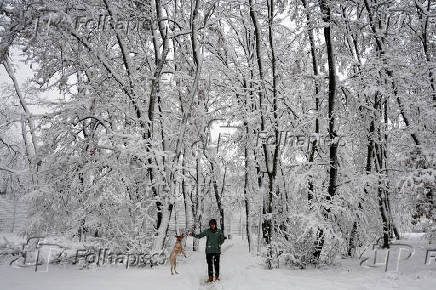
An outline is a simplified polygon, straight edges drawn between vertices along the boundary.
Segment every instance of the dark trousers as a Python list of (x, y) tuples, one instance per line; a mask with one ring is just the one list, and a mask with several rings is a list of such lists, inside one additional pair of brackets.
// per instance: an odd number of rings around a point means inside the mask
[(209, 276), (213, 276), (213, 266), (214, 264), (215, 272), (215, 276), (219, 276), (219, 267), (220, 257), (220, 253), (207, 253), (206, 255), (206, 259), (208, 266), (208, 274)]

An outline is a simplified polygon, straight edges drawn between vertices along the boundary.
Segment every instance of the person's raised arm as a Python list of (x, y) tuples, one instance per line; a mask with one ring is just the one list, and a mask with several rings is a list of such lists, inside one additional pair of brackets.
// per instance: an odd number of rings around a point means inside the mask
[(190, 235), (195, 238), (199, 239), (203, 237), (207, 234), (207, 229), (202, 232), (198, 234), (192, 233), (191, 231)]

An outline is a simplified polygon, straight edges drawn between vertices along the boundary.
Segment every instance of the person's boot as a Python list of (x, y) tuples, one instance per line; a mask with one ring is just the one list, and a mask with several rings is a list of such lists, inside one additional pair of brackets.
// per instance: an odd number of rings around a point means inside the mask
[(204, 282), (207, 283), (213, 282), (213, 276), (209, 276), (209, 279)]
[(219, 275), (216, 275), (215, 278), (216, 281), (219, 281), (220, 279)]

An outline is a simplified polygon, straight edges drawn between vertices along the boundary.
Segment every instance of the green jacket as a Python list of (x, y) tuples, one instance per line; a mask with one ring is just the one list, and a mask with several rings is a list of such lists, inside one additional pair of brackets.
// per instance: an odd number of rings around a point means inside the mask
[(192, 236), (199, 239), (205, 236), (207, 237), (206, 246), (205, 250), (206, 254), (211, 253), (221, 253), (221, 246), (224, 242), (225, 238), (223, 233), (220, 229), (216, 229), (213, 231), (209, 228), (198, 234), (194, 234), (193, 232)]

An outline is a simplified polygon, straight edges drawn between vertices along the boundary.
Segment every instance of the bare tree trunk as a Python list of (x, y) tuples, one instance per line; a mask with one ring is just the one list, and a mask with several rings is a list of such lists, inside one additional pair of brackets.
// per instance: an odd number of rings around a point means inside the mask
[[(378, 188), (377, 191), (378, 195), (379, 209), (381, 216), (382, 220), (383, 238), (383, 247), (388, 248), (391, 240), (390, 229), (391, 231), (391, 226), (389, 214), (387, 206), (387, 202), (388, 194), (384, 178), (385, 177), (379, 176)], [(382, 159), (382, 149), (380, 145), (376, 143), (375, 146), (375, 153), (378, 159)]]
[[(350, 53), (358, 64), (353, 69), (355, 73), (361, 75), (361, 70), (362, 64), (361, 60), (360, 53), (356, 37), (354, 36), (349, 24), (347, 20), (346, 28), (348, 33), (351, 37), (346, 37), (347, 46), (350, 52)], [(348, 243), (347, 255), (351, 257), (354, 256), (358, 241), (358, 233), (359, 221), (360, 219), (358, 214), (356, 214), (356, 218), (353, 222)], [(345, 14), (346, 9), (342, 7), (342, 14), (345, 20), (347, 18), (346, 12)], [(358, 204), (358, 209), (361, 210), (363, 209), (360, 200)], [(368, 144), (373, 141), (369, 137), (372, 134), (370, 133), (368, 139)], [(364, 96), (366, 102), (369, 107), (368, 101), (365, 94)], [(360, 98), (361, 93), (358, 93), (357, 98), (361, 99)], [(366, 174), (368, 174), (370, 170), (366, 170)], [(343, 90), (344, 94), (346, 94), (344, 88)], [(366, 157), (370, 159), (370, 155)], [(367, 193), (365, 189), (364, 188), (364, 192)], [(369, 153), (372, 149), (368, 150)], [(373, 122), (371, 126), (374, 126)], [(368, 164), (369, 159), (366, 164)]]
[[(323, 30), (327, 51), (327, 56), (329, 73), (328, 77), (329, 81), (328, 106), (328, 129), (330, 145), (329, 146), (329, 158), (330, 162), (329, 167), (329, 179), (328, 194), (326, 198), (326, 202), (330, 202), (332, 197), (334, 197), (336, 193), (337, 183), (337, 176), (338, 166), (337, 153), (338, 143), (335, 125), (336, 114), (335, 110), (336, 92), (336, 70), (334, 48), (332, 33), (331, 28), (333, 24), (331, 17), (331, 9), (326, 0), (320, 0), (319, 4), (321, 11), (323, 20), (326, 24)], [(318, 233), (317, 249), (314, 254), (315, 258), (319, 259), (324, 243), (324, 233), (322, 228)], [(328, 214), (330, 211), (327, 207), (324, 214), (326, 219), (328, 219)]]
[[(265, 129), (265, 121), (263, 109), (263, 100), (265, 91), (264, 86), (263, 66), (261, 50), (261, 32), (260, 27), (254, 7), (256, 1), (252, 0), (249, 0), (249, 4), (250, 18), (252, 22), (254, 30), (254, 43), (256, 59), (261, 86), (258, 95), (258, 99), (260, 115), (260, 130), (262, 133)], [(262, 188), (263, 179), (262, 174), (260, 170), (259, 158), (254, 157), (256, 158), (257, 166), (258, 184), (262, 198), (262, 210), (260, 214), (260, 219), (261, 227), (259, 224), (258, 247), (258, 252), (259, 254), (261, 243), (261, 239), (260, 230), (262, 230), (262, 236), (267, 238), (266, 241), (267, 245), (269, 245), (269, 241), (267, 241), (269, 235), (268, 226), (269, 222), (267, 218), (264, 222), (262, 216), (266, 212), (263, 193)], [(266, 144), (262, 144), (262, 146), (267, 172), (269, 172), (268, 160), (268, 152)], [(255, 156), (258, 154), (255, 151)]]
[(188, 217), (189, 208), (186, 191), (185, 170), (185, 165), (186, 151), (185, 149), (183, 153), (182, 166), (182, 177), (181, 188), (183, 199), (184, 205), (185, 225), (185, 229), (186, 231), (189, 227), (189, 215)]
[[(308, 28), (308, 35), (310, 47), (310, 51), (312, 59), (312, 68), (315, 81), (315, 92), (314, 90), (315, 98), (315, 110), (318, 115), (319, 109), (319, 87), (318, 78), (319, 74), (318, 63), (316, 55), (316, 49), (314, 40), (313, 29), (311, 22), (311, 19), (307, 4), (307, 0), (301, 0), (303, 6), (306, 11), (306, 17)], [(317, 150), (317, 139), (312, 141), (312, 144), (308, 159), (308, 162), (313, 162), (314, 160), (315, 154)], [(313, 181), (309, 179), (309, 187), (308, 200), (311, 201), (313, 197)], [(315, 133), (318, 134), (319, 132), (319, 120), (317, 115), (315, 121)]]
[[(398, 230), (394, 224), (392, 214), (390, 210), (390, 205), (388, 188), (387, 155), (387, 137), (386, 133), (382, 136), (379, 125), (376, 131), (379, 137), (379, 143), (374, 143), (375, 155), (375, 168), (378, 173), (383, 175), (386, 180), (386, 184), (380, 180), (378, 190), (379, 208), (383, 224), (383, 247), (389, 247), (389, 243), (393, 233), (399, 240), (400, 239)], [(384, 44), (384, 36), (378, 32), (383, 29), (380, 27), (381, 23), (378, 14), (374, 16), (372, 8), (368, 0), (364, 0), (364, 5), (368, 15), (370, 27), (373, 33), (376, 44), (376, 48), (377, 56), (380, 57), (384, 64), (385, 64), (384, 69), (388, 78), (385, 79), (385, 83), (391, 82), (393, 92), (399, 106), (400, 112), (407, 127), (409, 127), (410, 123), (405, 111), (405, 109), (398, 94), (398, 90), (393, 77), (393, 72), (387, 65), (385, 57), (386, 54)], [(376, 93), (376, 98), (374, 106), (379, 115), (383, 117), (383, 121), (386, 128), (387, 124), (387, 98), (382, 103), (382, 96)], [(419, 147), (420, 143), (416, 133), (412, 132), (411, 136), (415, 144)]]
[[(169, 39), (163, 22), (162, 13), (162, 5), (161, 0), (152, 0), (152, 7), (154, 10), (156, 18), (156, 26), (152, 28), (153, 40), (153, 45), (155, 57), (155, 67), (151, 84), (151, 90), (148, 105), (148, 111), (146, 117), (148, 118), (146, 131), (144, 134), (144, 139), (149, 139), (153, 138), (152, 133), (152, 129), (154, 120), (156, 103), (160, 89), (160, 81), (164, 64), (165, 64), (169, 49)], [(162, 201), (156, 201), (157, 213), (156, 229), (159, 234), (167, 231), (161, 229), (164, 211)], [(147, 161), (149, 166), (147, 170), (149, 180), (152, 185), (154, 181), (154, 175), (152, 167), (154, 160), (150, 157)], [(159, 197), (159, 193), (154, 185), (152, 188), (153, 195), (158, 198)], [(162, 39), (162, 52), (160, 52), (160, 44), (158, 43), (158, 39)], [(151, 152), (152, 148), (149, 142), (146, 151)], [(157, 239), (163, 239), (161, 237)]]
[[(273, 146), (274, 148), (271, 159), (269, 149), (266, 144), (262, 144), (266, 169), (268, 183), (267, 192), (267, 198), (263, 200), (263, 208), (262, 213), (264, 216), (262, 227), (263, 236), (268, 248), (267, 256), (268, 260), (267, 266), (271, 269), (272, 250), (271, 245), (274, 228), (273, 219), (273, 196), (276, 190), (275, 185), (275, 180), (277, 173), (277, 167), (279, 155), (279, 143), (278, 145), (279, 136), (277, 104), (277, 82), (276, 59), (274, 46), (273, 33), (274, 1), (272, 0), (267, 0), (268, 18), (268, 40), (270, 48), (271, 56), (272, 82), (272, 110), (273, 116), (272, 120), (273, 124), (272, 129), (276, 142)], [(260, 51), (260, 33), (256, 16), (253, 7), (253, 1), (250, 0), (250, 14), (254, 26), (255, 34), (256, 53), (258, 63), (259, 73), (262, 85), (262, 91), (265, 91), (264, 86), (263, 70)], [(261, 114), (261, 130), (264, 131), (265, 127), (265, 123), (263, 115), (263, 102), (262, 104), (263, 95), (259, 93), (259, 107)]]
[[(199, 199), (200, 189), (200, 168), (199, 153), (197, 149), (196, 166), (196, 188), (195, 203), (191, 192), (191, 207), (192, 215), (193, 219), (192, 232), (197, 233), (199, 232), (196, 230), (201, 228), (200, 224), (201, 220), (201, 216), (199, 212), (200, 203)], [(198, 239), (193, 239), (193, 251), (197, 251), (198, 249), (199, 243)]]
[[(250, 128), (248, 120), (248, 116), (246, 112), (244, 122), (245, 133), (244, 154), (244, 197), (246, 221), (246, 230), (249, 249), (250, 254), (252, 251), (254, 246), (253, 241), (252, 225), (251, 216), (252, 214), (251, 209), (249, 185), (249, 156), (250, 132), (256, 132), (256, 128)], [(255, 104), (253, 90), (253, 78), (254, 74), (253, 69), (254, 62), (253, 61), (253, 53), (251, 44), (252, 40), (252, 33), (248, 32), (245, 26), (246, 33), (245, 33), (247, 48), (243, 50), (246, 52), (247, 63), (249, 68), (249, 81), (248, 85), (245, 77), (244, 79), (243, 86), (244, 90), (248, 90), (248, 94), (246, 96), (244, 100), (244, 111), (247, 112), (249, 111), (252, 112), (255, 110)], [(258, 175), (257, 178), (257, 182), (259, 186), (262, 184), (262, 178)], [(260, 170), (259, 167), (256, 167), (257, 173), (258, 174)], [(253, 152), (256, 156), (254, 149)], [(255, 160), (257, 159), (254, 155)]]
[(153, 251), (158, 252), (164, 248), (165, 243), (165, 239), (167, 235), (168, 232), (170, 219), (173, 208), (173, 203), (169, 202), (165, 202), (163, 206), (164, 209), (162, 213), (162, 219), (160, 227), (158, 229), (158, 234), (154, 242), (153, 249)]
[(248, 152), (249, 132), (248, 123), (245, 119), (244, 123), (246, 138), (245, 136), (244, 153), (244, 199), (245, 207), (246, 225), (246, 229), (249, 251), (250, 253), (252, 249), (252, 236), (251, 232), (250, 205), (250, 201), (248, 188), (249, 184), (249, 176), (248, 172), (249, 164), (248, 160), (249, 156), (248, 157)]
[(224, 209), (222, 203), (222, 198), (224, 191), (226, 181), (227, 167), (224, 168), (224, 172), (221, 190), (218, 189), (218, 184), (215, 175), (215, 168), (214, 163), (212, 160), (208, 160), (211, 166), (211, 175), (214, 194), (216, 202), (220, 215), (220, 223), (221, 229), (224, 233), (225, 226), (224, 219)]
[[(319, 91), (319, 86), (317, 78), (319, 75), (318, 65), (315, 50), (315, 45), (313, 33), (313, 28), (311, 27), (308, 30), (308, 34), (311, 52), (312, 60), (312, 67), (315, 80), (315, 108), (318, 113), (319, 111), (319, 97), (318, 99)], [(315, 250), (313, 254), (316, 259), (319, 259), (322, 249), (324, 242), (323, 228), (318, 228), (317, 239), (314, 246)], [(311, 149), (309, 153), (308, 162), (314, 162), (315, 154), (317, 150), (317, 140), (318, 139), (313, 140)], [(309, 179), (308, 186), (308, 200), (310, 205), (313, 198), (313, 194), (314, 188), (312, 179)], [(306, 0), (301, 0), (304, 7), (306, 11), (306, 19), (309, 25), (311, 26), (311, 20), (309, 11), (307, 11), (308, 7)], [(317, 116), (315, 123), (315, 133), (318, 134), (319, 132), (319, 121)], [(329, 118), (330, 116), (330, 105), (329, 107)], [(329, 69), (330, 67), (330, 61), (329, 63)], [(329, 99), (329, 105), (330, 103), (330, 97)], [(329, 79), (331, 77), (329, 74)]]

